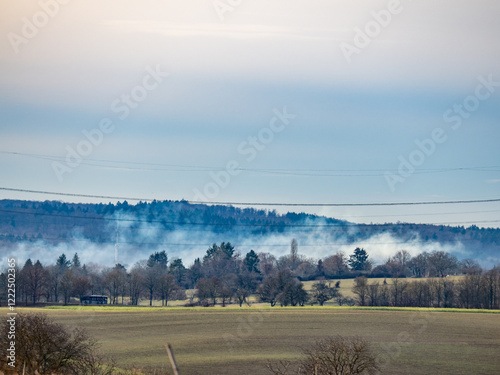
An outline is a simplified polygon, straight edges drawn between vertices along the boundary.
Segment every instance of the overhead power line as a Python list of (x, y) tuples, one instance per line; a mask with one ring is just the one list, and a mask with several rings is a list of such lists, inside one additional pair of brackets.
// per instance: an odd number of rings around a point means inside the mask
[[(141, 245), (179, 247), (183, 246), (196, 247), (209, 247), (213, 245), (213, 243), (181, 243), (159, 242), (141, 242), (123, 241), (118, 241), (119, 244), (139, 246)], [(351, 242), (347, 241), (342, 241), (312, 244), (310, 243), (298, 245), (302, 248), (307, 247), (343, 246), (353, 246), (357, 243), (359, 244), (370, 241), (370, 237), (365, 239), (358, 239)], [(282, 247), (290, 247), (290, 243), (279, 244), (253, 243), (231, 243), (232, 246), (239, 248)], [(370, 245), (407, 245), (412, 242), (419, 241), (416, 239), (410, 239), (406, 241), (374, 242), (370, 242)], [(92, 241), (80, 238), (71, 239), (72, 242), (89, 242), (106, 245), (106, 244), (113, 245), (118, 242), (114, 240), (105, 241), (107, 240)], [(67, 239), (64, 239), (52, 237), (43, 237), (43, 240), (58, 242), (67, 242)], [(460, 242), (467, 241), (477, 241), (473, 239), (460, 239)], [(429, 241), (429, 245), (433, 242)], [(448, 241), (452, 243), (454, 241)]]
[(17, 192), (28, 193), (32, 193), (48, 195), (65, 196), (77, 197), (92, 198), (106, 199), (121, 200), (140, 201), (151, 202), (157, 199), (146, 198), (124, 197), (118, 197), (102, 195), (79, 194), (75, 193), (66, 193), (45, 191), (24, 189), (8, 188), (4, 187), (0, 187), (0, 190)]
[(500, 199), (486, 199), (482, 200), (468, 200), (446, 201), (406, 202), (393, 202), (371, 203), (272, 203), (228, 202), (221, 202), (213, 201), (209, 202), (191, 201), (187, 202), (195, 204), (203, 203), (205, 204), (243, 206), (276, 206), (299, 207), (355, 207), (378, 206), (403, 206), (426, 205), (464, 204), (500, 202)]
[[(322, 177), (378, 177), (383, 176), (387, 172), (398, 173), (398, 170), (388, 168), (384, 169), (379, 169), (375, 168), (371, 169), (308, 169), (262, 168), (245, 168), (241, 167), (234, 170), (240, 171), (270, 175), (289, 176)], [(200, 172), (221, 171), (226, 167), (190, 165), (169, 164), (125, 161), (98, 159), (86, 159), (81, 161), (81, 165), (110, 169), (140, 171), (190, 172)], [(472, 171), (479, 172), (500, 172), (500, 166), (473, 166), (471, 167), (425, 168), (421, 168), (415, 171), (414, 174), (424, 174), (454, 172)], [(34, 158), (43, 160), (65, 162), (65, 157), (58, 156), (16, 152), (10, 151), (0, 151), (0, 154), (14, 155)]]
[[(243, 206), (276, 206), (299, 207), (353, 207), (382, 206), (404, 206), (427, 205), (440, 205), (463, 204), (500, 202), (500, 198), (494, 198), (492, 199), (460, 200), (440, 201), (406, 202), (388, 202), (356, 203), (287, 203), (265, 202), (238, 202), (216, 201), (184, 201), (191, 204), (205, 204), (220, 205)], [(0, 190), (27, 193), (32, 193), (49, 195), (64, 196), (92, 198), (120, 200), (143, 201), (152, 201), (157, 199), (130, 197), (123, 197), (100, 195), (69, 193), (54, 192), (38, 190), (22, 189), (4, 187), (0, 187)]]
[(491, 213), (496, 212), (494, 213), (500, 212), (500, 210), (481, 210), (477, 211), (470, 211), (448, 212), (442, 212), (422, 213), (400, 214), (396, 214), (374, 215), (340, 215), (344, 218), (352, 219), (355, 218), (372, 218), (379, 217), (377, 218), (386, 217), (403, 217), (426, 216), (452, 215), (474, 214), (481, 213)]
[[(186, 226), (217, 227), (237, 227), (279, 228), (321, 228), (350, 227), (374, 227), (404, 225), (463, 225), (463, 221), (459, 222), (427, 223), (423, 224), (411, 223), (387, 223), (377, 224), (353, 223), (349, 222), (325, 224), (289, 224), (285, 223), (263, 224), (227, 223), (212, 223), (186, 222), (159, 220), (137, 219), (131, 219), (111, 217), (77, 215), (49, 213), (45, 212), (9, 210), (0, 209), (0, 213), (18, 214), (39, 216), (60, 217), (64, 218), (118, 222), (156, 224)], [(485, 220), (481, 221), (474, 221), (475, 224), (493, 223), (500, 222), (500, 220)], [(134, 230), (148, 229), (150, 228), (134, 228)], [(196, 229), (196, 231), (205, 231)], [(212, 230), (204, 230), (207, 231), (214, 231)], [(194, 229), (188, 229), (191, 231)]]

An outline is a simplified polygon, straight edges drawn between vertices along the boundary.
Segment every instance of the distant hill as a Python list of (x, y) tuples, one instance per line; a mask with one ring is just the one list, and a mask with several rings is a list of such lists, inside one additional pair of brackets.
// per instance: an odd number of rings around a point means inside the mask
[(437, 246), (443, 247), (461, 258), (473, 258), (486, 263), (495, 264), (500, 262), (500, 228), (457, 227), (402, 223), (390, 223), (378, 225), (356, 224), (341, 220), (302, 213), (279, 214), (274, 211), (196, 204), (190, 204), (184, 201), (156, 201), (131, 205), (126, 202), (115, 204), (98, 204), (66, 203), (55, 201), (44, 201), (0, 200), (0, 246), (9, 252), (19, 251), (20, 256), (28, 256), (54, 253), (49, 262), (54, 261), (57, 252), (75, 250), (81, 252), (91, 248), (94, 252), (102, 250), (102, 254), (96, 257), (89, 254), (87, 258), (112, 262), (112, 252), (118, 235), (120, 255), (130, 262), (143, 258), (154, 249), (166, 249), (171, 255), (193, 259), (202, 256), (208, 245), (215, 242), (228, 241), (241, 245), (243, 251), (247, 251), (250, 247), (259, 252), (283, 253), (289, 250), (286, 246), (292, 238), (298, 238), (303, 255), (317, 257), (362, 244), (370, 252), (370, 243), (380, 258), (391, 248), (404, 248), (411, 246), (415, 249), (429, 250)]

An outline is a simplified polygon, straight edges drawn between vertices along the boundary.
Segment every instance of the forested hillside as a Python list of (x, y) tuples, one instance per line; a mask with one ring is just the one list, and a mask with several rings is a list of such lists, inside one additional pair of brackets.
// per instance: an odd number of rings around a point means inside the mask
[(115, 204), (77, 204), (52, 201), (39, 202), (14, 200), (1, 200), (0, 205), (0, 245), (5, 249), (13, 249), (23, 245), (23, 249), (35, 246), (48, 248), (65, 244), (75, 248), (91, 245), (95, 248), (113, 246), (118, 242), (123, 255), (140, 252), (146, 253), (153, 249), (167, 249), (172, 255), (186, 251), (204, 251), (207, 244), (225, 241), (245, 245), (244, 252), (250, 247), (260, 252), (283, 253), (289, 250), (288, 246), (292, 238), (297, 238), (303, 254), (314, 258), (319, 251), (324, 255), (326, 251), (334, 252), (343, 246), (355, 247), (358, 242), (366, 242), (374, 238), (390, 238), (391, 243), (403, 248), (407, 242), (417, 246), (428, 246), (433, 245), (446, 246), (460, 258), (470, 258), (497, 263), (500, 258), (500, 229), (491, 228), (438, 226), (406, 223), (368, 224), (355, 224), (340, 220), (301, 213), (278, 214), (274, 211), (226, 206), (193, 205), (183, 201), (154, 201), (150, 203), (139, 202), (133, 205), (126, 202)]

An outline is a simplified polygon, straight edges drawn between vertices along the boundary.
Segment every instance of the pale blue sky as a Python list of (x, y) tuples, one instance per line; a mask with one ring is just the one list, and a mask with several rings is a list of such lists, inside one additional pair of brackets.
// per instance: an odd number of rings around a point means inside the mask
[[(442, 116), (475, 92), (481, 77), (500, 83), (500, 4), (497, 0), (463, 1), (400, 1), (399, 11), (348, 64), (340, 43), (354, 44), (356, 28), (364, 30), (374, 19), (373, 13), (387, 9), (389, 1), (335, 1), (259, 0), (245, 1), (219, 18), (212, 0), (153, 1), (107, 0), (75, 0), (51, 9), (45, 22), (40, 3), (31, 1), (4, 1), (0, 2), (0, 156), (1, 186), (6, 187), (74, 193), (168, 199), (191, 199), (214, 180), (206, 169), (223, 170), (230, 160), (249, 170), (232, 177), (227, 187), (221, 187), (212, 200), (221, 201), (338, 203), (444, 200), (498, 198), (500, 188), (500, 86), (493, 87), (488, 98), (477, 101), (477, 108), (470, 112), (456, 131)], [(307, 211), (362, 222), (408, 221), (442, 223), (500, 220), (500, 204), (409, 208), (361, 208), (311, 209)], [(415, 141), (429, 138), (437, 127), (447, 136), (411, 175), (390, 189), (383, 172), (397, 173), (400, 155), (406, 158), (417, 149)], [(52, 161), (64, 163), (68, 147), (74, 149), (86, 139), (82, 132), (98, 128), (101, 119), (110, 119), (115, 127), (79, 164), (58, 178)], [(284, 109), (297, 116), (248, 162), (248, 144), (241, 144), (268, 128), (276, 110)], [(115, 101), (134, 91), (147, 94), (122, 121)], [(2, 192), (0, 198), (41, 199), (62, 199), (43, 195)], [(425, 173), (432, 168), (497, 167), (485, 170)], [(156, 67), (170, 76), (146, 81), (151, 90), (138, 89)], [(26, 35), (28, 22), (47, 23), (35, 29), (36, 35)], [(11, 152), (49, 156), (53, 159), (15, 155)], [(484, 226), (500, 226), (497, 221)]]

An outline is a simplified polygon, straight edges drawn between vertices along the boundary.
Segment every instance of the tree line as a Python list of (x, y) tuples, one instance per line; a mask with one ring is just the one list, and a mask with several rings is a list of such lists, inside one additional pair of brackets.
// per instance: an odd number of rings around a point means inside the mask
[[(16, 298), (19, 303), (29, 304), (44, 303), (59, 303), (68, 304), (85, 295), (108, 295), (110, 304), (123, 304), (136, 305), (145, 300), (151, 305), (159, 303), (163, 306), (174, 300), (185, 300), (188, 306), (236, 303), (241, 306), (250, 303), (250, 296), (257, 296), (258, 300), (274, 306), (301, 306), (313, 303), (321, 305), (332, 300), (340, 305), (405, 306), (431, 306), (477, 308), (498, 308), (500, 282), (497, 268), (484, 272), (476, 261), (469, 259), (461, 260), (443, 251), (424, 252), (412, 257), (406, 249), (399, 251), (383, 263), (375, 266), (365, 249), (357, 248), (349, 256), (340, 252), (319, 260), (311, 259), (299, 254), (297, 241), (293, 238), (289, 254), (278, 258), (269, 253), (256, 253), (253, 249), (242, 256), (229, 242), (214, 244), (207, 249), (203, 258), (198, 258), (187, 268), (180, 258), (169, 259), (166, 251), (157, 251), (128, 268), (120, 264), (110, 267), (103, 267), (94, 263), (82, 264), (76, 252), (70, 260), (65, 254), (61, 254), (54, 264), (44, 265), (38, 260), (27, 259), (22, 268), (16, 269)], [(356, 300), (342, 295), (339, 290), (340, 280), (333, 287), (327, 279), (356, 278), (354, 289)], [(369, 283), (369, 277), (382, 277), (392, 279), (389, 283)], [(452, 281), (444, 277), (450, 274), (462, 274), (466, 276), (458, 281)], [(314, 280), (311, 290), (304, 290), (304, 280)], [(0, 275), (0, 286), (7, 284), (7, 271)], [(0, 302), (6, 300), (6, 287), (1, 287)], [(408, 277), (424, 279), (419, 282), (410, 282)]]
[(369, 282), (367, 278), (363, 276), (356, 278), (353, 289), (357, 304), (361, 306), (390, 306), (413, 307), (455, 308), (476, 309), (500, 309), (500, 270), (496, 268), (485, 272), (472, 272), (457, 280), (445, 278), (431, 278), (423, 280), (400, 279), (398, 278), (392, 279), (390, 283)]

